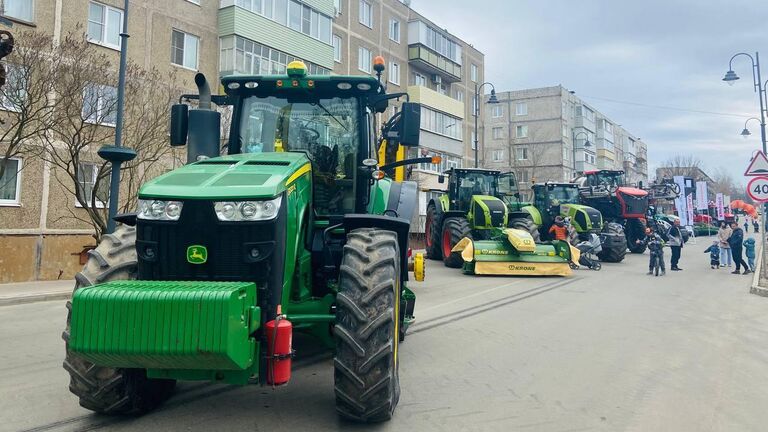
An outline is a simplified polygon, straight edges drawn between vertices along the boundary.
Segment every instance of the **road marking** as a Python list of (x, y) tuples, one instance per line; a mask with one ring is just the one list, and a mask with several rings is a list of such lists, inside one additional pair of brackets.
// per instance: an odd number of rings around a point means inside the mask
[(494, 291), (500, 289), (516, 285), (522, 283), (524, 279), (520, 279), (506, 284), (496, 286), (479, 292), (446, 302), (435, 305), (419, 311), (419, 313), (427, 312), (431, 310), (462, 301)]

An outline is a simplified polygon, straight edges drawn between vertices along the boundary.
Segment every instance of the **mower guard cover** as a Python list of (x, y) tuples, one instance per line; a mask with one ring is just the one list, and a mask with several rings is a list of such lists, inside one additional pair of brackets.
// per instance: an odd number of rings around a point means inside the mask
[(515, 229), (508, 228), (501, 230), (502, 235), (497, 236), (490, 240), (473, 240), (469, 238), (464, 238), (457, 243), (451, 251), (460, 252), (464, 261), (463, 272), (467, 274), (489, 275), (536, 276), (568, 276), (572, 274), (571, 263), (577, 263), (580, 257), (580, 251), (564, 241), (554, 241), (542, 244), (536, 244), (528, 232)]

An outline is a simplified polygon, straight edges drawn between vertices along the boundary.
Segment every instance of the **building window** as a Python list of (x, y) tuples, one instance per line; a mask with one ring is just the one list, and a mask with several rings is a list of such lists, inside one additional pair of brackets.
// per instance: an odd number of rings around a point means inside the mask
[(477, 137), (474, 131), (472, 131), (471, 134), (470, 138), (471, 144), (471, 148), (472, 150), (476, 150), (477, 148)]
[(302, 4), (296, 1), (291, 1), (288, 6), (288, 24), (289, 28), (293, 29), (300, 32), (302, 31)]
[(393, 41), (395, 42), (400, 43), (400, 23), (398, 20), (394, 19), (390, 19), (389, 26), (389, 38)]
[(458, 140), (462, 140), (463, 125), (461, 119), (456, 118), (440, 112), (435, 111), (425, 106), (421, 106), (421, 129), (425, 130), (451, 138)]
[(521, 103), (517, 103), (516, 106), (516, 115), (519, 116), (524, 116), (528, 114), (528, 110), (527, 103), (523, 102)]
[(0, 88), (0, 110), (19, 112), (21, 111), (27, 98), (27, 76), (29, 70), (19, 65), (10, 63), (5, 63), (6, 79), (7, 84)]
[(174, 29), (172, 33), (171, 49), (172, 53), (171, 58), (171, 63), (176, 65), (195, 70), (197, 70), (198, 64), (198, 55), (199, 37), (185, 33)]
[(476, 82), (477, 82), (478, 78), (478, 69), (477, 65), (473, 64), (471, 64), (470, 71), (470, 75), (471, 81)]
[(504, 150), (498, 149), (497, 150), (493, 150), (492, 155), (492, 160), (495, 162), (499, 162), (503, 161)]
[(341, 49), (342, 42), (341, 37), (337, 35), (333, 35), (333, 42), (334, 60), (337, 62), (341, 62), (342, 58), (342, 47)]
[(373, 28), (373, 14), (372, 5), (368, 1), (364, 0), (360, 0), (359, 5), (359, 22), (364, 25), (370, 28)]
[(392, 83), (396, 85), (400, 85), (400, 73), (399, 64), (394, 62), (390, 62), (389, 65), (388, 79), (390, 83)]
[(562, 157), (564, 162), (567, 162), (569, 159), (569, 149), (565, 147), (563, 147), (562, 150)]
[(427, 148), (421, 148), (421, 154), (424, 156), (428, 155), (437, 156), (441, 156), (441, 164), (423, 163), (418, 164), (418, 170), (440, 173), (452, 168), (461, 168), (461, 157), (451, 155), (426, 149)]
[(563, 124), (562, 127), (562, 136), (565, 137), (569, 137), (568, 128), (566, 124)]
[(594, 111), (587, 107), (582, 105), (578, 107), (578, 113), (589, 120), (594, 121)]
[(528, 147), (517, 147), (515, 150), (517, 160), (522, 161), (528, 160)]
[(413, 80), (413, 85), (420, 86), (425, 86), (427, 85), (427, 81), (425, 76), (419, 73), (415, 72), (414, 72), (412, 76)]
[(83, 105), (82, 116), (85, 121), (91, 123), (110, 126), (114, 126), (116, 122), (117, 112), (116, 106), (117, 98), (117, 88), (111, 86), (90, 84), (85, 87), (83, 96), (84, 100)]
[(5, 170), (2, 177), (0, 177), (0, 206), (5, 205), (20, 205), (20, 176), (22, 165), (21, 159), (15, 158), (4, 159), (0, 157), (0, 164), (5, 163)]
[[(90, 206), (94, 197), (94, 189), (96, 189), (95, 208), (104, 208), (109, 199), (109, 187), (110, 181), (108, 172), (104, 173), (100, 181), (99, 178), (99, 167), (101, 166), (94, 163), (80, 163), (77, 178), (77, 186), (83, 200)], [(81, 207), (82, 205), (76, 201), (76, 206)]]
[(455, 99), (458, 101), (463, 102), (464, 100), (464, 91), (461, 89), (457, 89), (456, 92)]
[(519, 138), (526, 138), (528, 135), (528, 126), (524, 125), (518, 125), (516, 128), (516, 137)]
[(492, 117), (495, 118), (501, 118), (503, 115), (503, 106), (501, 105), (495, 104), (497, 105), (493, 105), (492, 112)]
[(336, 16), (340, 15), (342, 12), (342, 4), (341, 0), (334, 0), (334, 11)]
[[(225, 75), (236, 73), (252, 75), (285, 74), (287, 64), (298, 59), (285, 53), (238, 36), (229, 36), (220, 39), (220, 71)], [(330, 70), (309, 62), (305, 62), (311, 75), (330, 75)]]
[(526, 170), (519, 170), (517, 173), (518, 179), (520, 183), (527, 183), (530, 181), (529, 172)]
[(2, 15), (30, 22), (33, 22), (33, 0), (4, 0)]
[(119, 49), (121, 44), (120, 35), (123, 17), (123, 11), (119, 9), (93, 2), (90, 2), (89, 6), (88, 29), (88, 40), (92, 42), (112, 48)]
[(359, 47), (358, 62), (358, 68), (359, 70), (370, 74), (372, 65), (372, 58), (371, 51), (368, 49), (363, 47)]
[(495, 139), (502, 139), (503, 137), (503, 128), (499, 127), (496, 127), (492, 128), (492, 138)]

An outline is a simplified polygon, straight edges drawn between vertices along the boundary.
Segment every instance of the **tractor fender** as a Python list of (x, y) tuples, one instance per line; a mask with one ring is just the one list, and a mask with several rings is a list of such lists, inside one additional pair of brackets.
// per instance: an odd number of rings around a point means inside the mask
[(592, 207), (579, 204), (564, 204), (560, 206), (562, 216), (571, 218), (571, 222), (578, 233), (582, 233), (589, 232), (594, 230), (601, 231), (603, 227), (603, 221), (601, 213)]
[(525, 213), (527, 217), (531, 219), (535, 225), (540, 226), (543, 224), (543, 219), (541, 213), (535, 206), (529, 205), (522, 207), (521, 211)]
[(389, 192), (386, 208), (384, 212), (385, 215), (393, 216), (411, 221), (418, 202), (418, 191), (416, 182), (407, 181), (405, 182), (392, 182)]

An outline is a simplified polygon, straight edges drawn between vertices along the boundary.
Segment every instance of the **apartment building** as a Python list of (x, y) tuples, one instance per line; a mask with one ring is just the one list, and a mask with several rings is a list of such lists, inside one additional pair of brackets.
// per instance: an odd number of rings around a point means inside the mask
[(480, 148), (482, 166), (505, 171), (515, 171), (521, 184), (521, 191), (527, 198), (531, 183), (549, 181), (569, 181), (584, 171), (598, 169), (614, 169), (625, 170), (629, 182), (648, 181), (647, 146), (643, 141), (562, 86), (497, 92), (498, 104), (483, 104), (486, 118), (482, 128)]
[[(408, 1), (392, 0), (336, 0), (332, 40), (334, 56), (334, 74), (373, 74), (371, 66), (373, 56), (382, 55), (386, 60), (387, 68), (384, 75), (389, 92), (407, 92), (411, 101), (422, 103), (420, 149), (412, 149), (411, 157), (439, 155), (443, 158), (441, 164), (422, 164), (412, 168), (410, 178), (419, 182), (421, 223), (414, 227), (414, 231), (423, 231), (423, 221), (428, 201), (435, 194), (427, 189), (444, 189), (446, 185), (438, 183), (438, 175), (450, 167), (474, 166), (473, 140), (474, 120), (472, 111), (476, 83), (482, 83), (484, 76), (484, 54), (471, 45), (414, 10)], [(480, 118), (484, 115), (481, 109)]]
[[(63, 177), (61, 171), (37, 157), (23, 156), (9, 159), (9, 167), (0, 182), (0, 260), (0, 282), (71, 278), (82, 266), (83, 252), (95, 244), (93, 232), (84, 209), (79, 207), (71, 191), (58, 180)], [(131, 0), (129, 12), (129, 39), (128, 53), (130, 60), (148, 69), (154, 67), (161, 72), (176, 71), (178, 83), (191, 92), (195, 89), (193, 78), (198, 69), (210, 77), (216, 77), (219, 46), (217, 19), (218, 3), (210, 0)], [(120, 45), (119, 35), (124, 12), (122, 0), (1, 0), (0, 15), (13, 23), (11, 28), (0, 24), (0, 28), (10, 30), (18, 39), (26, 31), (46, 32), (58, 43), (68, 33), (77, 29), (87, 34), (89, 42), (110, 57), (117, 69)], [(78, 179), (78, 187), (92, 192), (98, 159), (94, 163), (82, 162), (82, 178)], [(93, 101), (94, 105), (103, 102), (102, 97), (115, 97), (117, 81), (113, 85), (102, 83), (99, 97)]]

